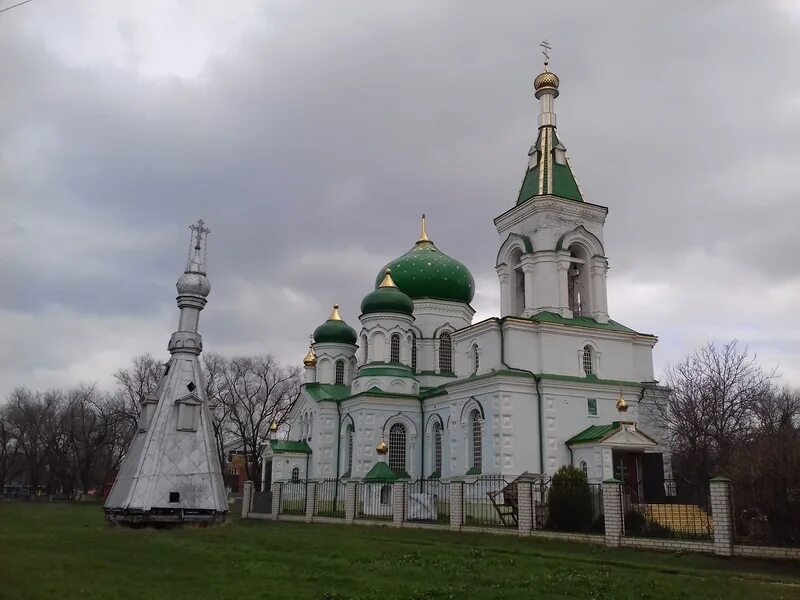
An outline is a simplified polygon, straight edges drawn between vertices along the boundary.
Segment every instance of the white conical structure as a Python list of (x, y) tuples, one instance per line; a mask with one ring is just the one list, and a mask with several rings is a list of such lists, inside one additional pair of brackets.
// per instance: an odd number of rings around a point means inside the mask
[(203, 375), (198, 357), (202, 350), (202, 338), (197, 331), (199, 314), (205, 305), (211, 287), (206, 275), (205, 254), (202, 247), (205, 234), (209, 233), (201, 219), (190, 228), (196, 235), (196, 242), (185, 271), (177, 283), (180, 318), (178, 329), (171, 337), (168, 348), (171, 355), (156, 391), (143, 402), (139, 425), (105, 505), (106, 517), (113, 522), (137, 524), (151, 523), (218, 522), (224, 520), (228, 508), (220, 465), (215, 446)]

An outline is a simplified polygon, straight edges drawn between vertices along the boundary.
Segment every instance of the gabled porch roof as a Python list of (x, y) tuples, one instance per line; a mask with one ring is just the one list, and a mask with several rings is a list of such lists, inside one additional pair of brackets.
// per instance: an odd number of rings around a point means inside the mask
[(574, 436), (565, 442), (568, 446), (583, 445), (599, 445), (621, 448), (631, 447), (636, 448), (653, 448), (657, 446), (657, 442), (639, 430), (634, 422), (627, 422), (615, 421), (610, 424), (602, 425), (593, 425)]

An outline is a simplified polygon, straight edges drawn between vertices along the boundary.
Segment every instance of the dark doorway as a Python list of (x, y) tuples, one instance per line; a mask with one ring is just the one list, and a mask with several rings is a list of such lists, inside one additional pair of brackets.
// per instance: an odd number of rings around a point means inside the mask
[(643, 456), (643, 488), (645, 501), (650, 502), (663, 502), (665, 499), (664, 480), (663, 457), (662, 453), (645, 453)]

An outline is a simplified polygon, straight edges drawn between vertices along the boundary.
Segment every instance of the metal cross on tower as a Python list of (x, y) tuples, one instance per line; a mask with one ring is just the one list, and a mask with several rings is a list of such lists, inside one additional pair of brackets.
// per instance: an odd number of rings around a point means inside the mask
[(539, 46), (543, 48), (542, 52), (545, 58), (544, 64), (546, 68), (547, 67), (549, 63), (549, 55), (548, 51), (552, 49), (552, 48), (547, 40), (545, 39)]
[(196, 234), (196, 243), (195, 248), (200, 249), (203, 236), (206, 234), (210, 233), (210, 229), (205, 227), (205, 222), (201, 217), (196, 224), (190, 225), (190, 230)]

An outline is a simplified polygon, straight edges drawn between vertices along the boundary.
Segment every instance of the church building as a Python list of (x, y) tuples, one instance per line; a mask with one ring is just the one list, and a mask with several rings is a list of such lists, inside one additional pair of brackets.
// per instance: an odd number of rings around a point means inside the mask
[(670, 470), (667, 448), (660, 444), (657, 428), (645, 424), (644, 404), (662, 399), (665, 390), (654, 381), (652, 350), (658, 339), (611, 319), (606, 290), (608, 265), (603, 230), (608, 208), (587, 201), (576, 181), (564, 145), (557, 132), (554, 103), (559, 94), (559, 77), (546, 68), (533, 82), (540, 106), (537, 139), (531, 148), (519, 195), (493, 222), (499, 235), (496, 263), (501, 298), (500, 317), (473, 323), (474, 278), (465, 265), (441, 251), (429, 236), (423, 215), (420, 237), (409, 251), (378, 270), (373, 289), (362, 300), (359, 331), (342, 320), (336, 304), (329, 318), (314, 331), (313, 342), (304, 360), (305, 382), (288, 420), (287, 440), (271, 440), (264, 452), (264, 481), (341, 478), (368, 479), (466, 478), (498, 474), (509, 480), (524, 473), (551, 475), (564, 464), (582, 469), (591, 483), (616, 476), (643, 495), (662, 486)]

